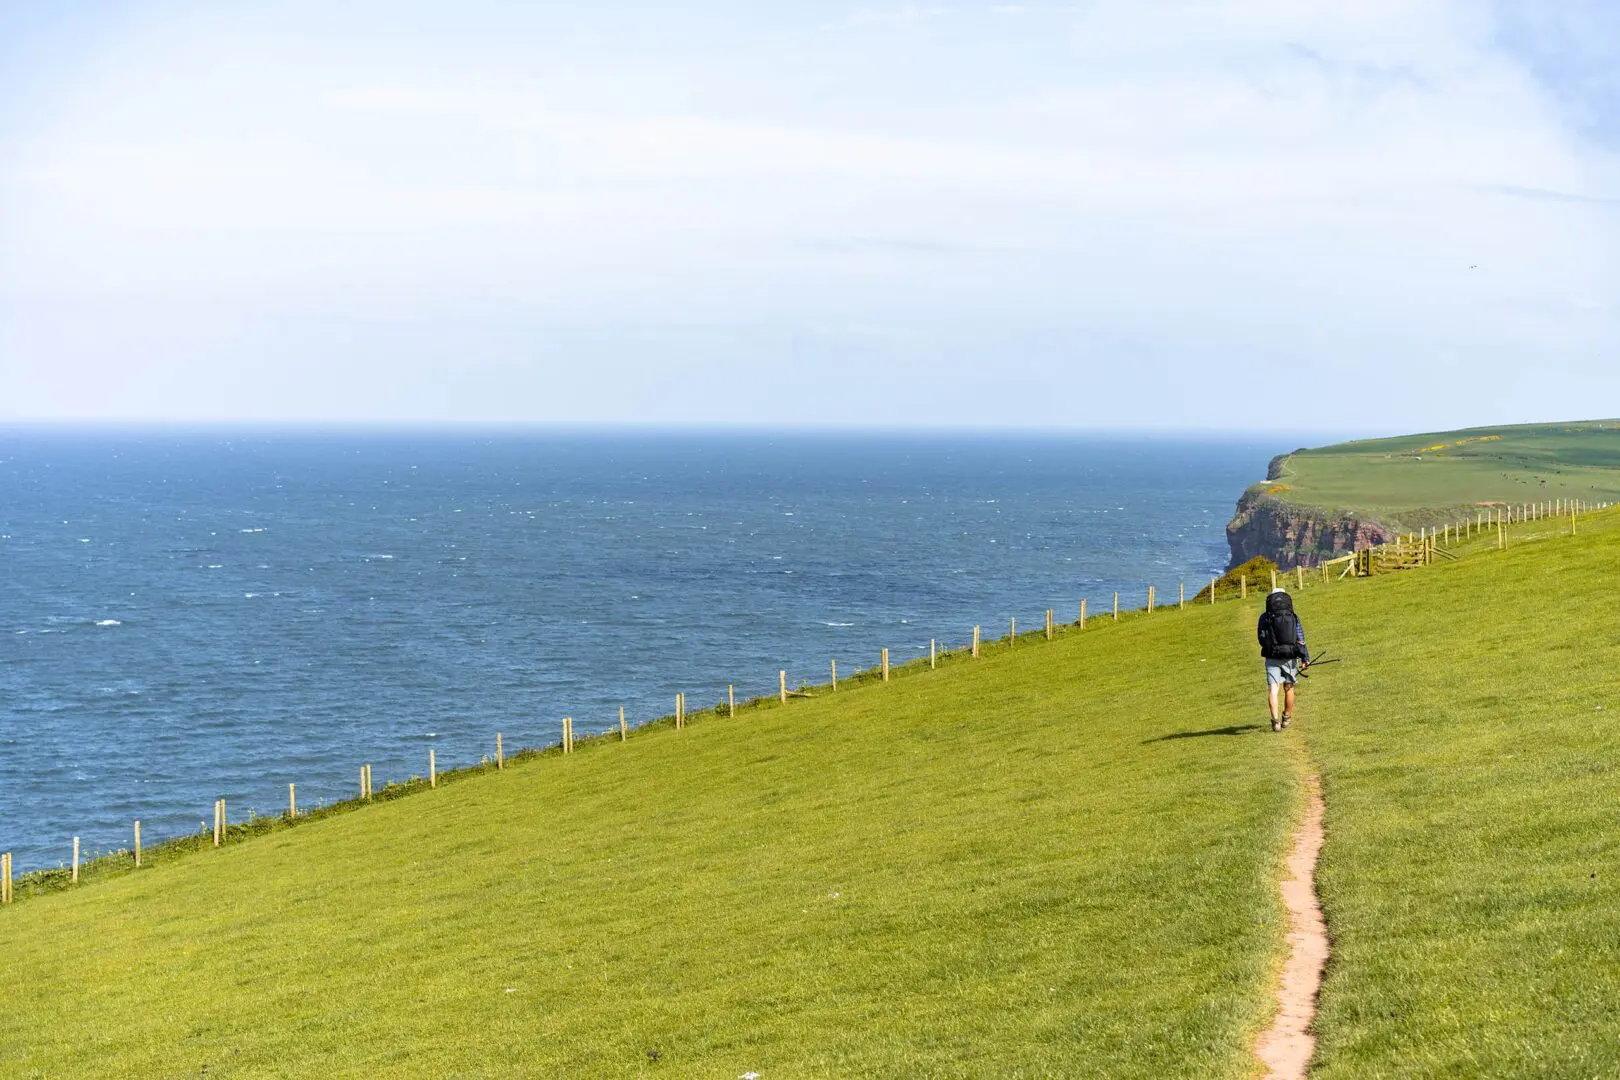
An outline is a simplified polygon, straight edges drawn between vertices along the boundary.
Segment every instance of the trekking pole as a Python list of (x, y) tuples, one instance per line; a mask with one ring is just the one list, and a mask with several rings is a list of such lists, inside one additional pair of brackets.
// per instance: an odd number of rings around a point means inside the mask
[(1342, 662), (1342, 658), (1327, 658), (1324, 652), (1323, 659), (1313, 660), (1308, 663), (1300, 670), (1299, 677), (1304, 678), (1309, 678), (1308, 671), (1315, 666)]

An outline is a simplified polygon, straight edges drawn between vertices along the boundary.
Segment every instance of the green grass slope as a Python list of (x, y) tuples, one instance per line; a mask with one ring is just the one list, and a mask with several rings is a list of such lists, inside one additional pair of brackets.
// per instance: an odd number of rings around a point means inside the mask
[(1620, 501), (1620, 420), (1485, 428), (1353, 442), (1295, 452), (1285, 458), (1280, 479), (1265, 486), (1292, 503), (1331, 512), (1350, 512), (1397, 527), (1427, 525), (1434, 516), (1422, 510), (1453, 513), (1462, 507), (1491, 502), (1521, 503), (1575, 499), (1594, 503)]
[[(748, 714), (588, 746), (464, 782), (18, 903), (0, 913), (6, 1009), (0, 1010), (0, 1071), (9, 1076), (741, 1076), (1246, 1076), (1283, 948), (1275, 880), (1300, 799), (1300, 763), (1285, 742), (1230, 737), (1258, 717), (1249, 642), (1226, 631), (1238, 606), (1135, 618), (966, 660)], [(1172, 667), (1153, 661), (1203, 643)]]
[(1608, 511), (1581, 525), (1589, 535), (1529, 541), (1528, 536), (1569, 531), (1566, 523), (1518, 528), (1511, 548), (1376, 582), (1376, 589), (1339, 591), (1306, 606), (1313, 632), (1354, 659), (1312, 679), (1312, 708), (1303, 734), (1324, 776), (1327, 839), (1318, 878), (1335, 950), (1321, 999), (1319, 1073), (1323, 1077), (1436, 1076), (1590, 1077), (1620, 1075), (1620, 676), (1620, 516)]
[(1620, 743), (1615, 738), (1620, 512), (1586, 518), (1574, 539), (1561, 521), (1516, 527), (1506, 552), (1477, 540), (1455, 564), (1307, 587), (1298, 601), (1314, 646), (1346, 657), (1305, 684), (1297, 728), (1271, 735), (1251, 636), (1260, 598), (1138, 617), (900, 675), (894, 680), (555, 757), (0, 909), (6, 1009), (0, 1011), (0, 1069), (13, 1076), (546, 1076), (1247, 1076), (1285, 944), (1276, 887), (1308, 764), (1321, 772), (1328, 811), (1320, 884), (1334, 950), (1321, 1000), (1317, 1072), (1324, 1077), (1620, 1075)]

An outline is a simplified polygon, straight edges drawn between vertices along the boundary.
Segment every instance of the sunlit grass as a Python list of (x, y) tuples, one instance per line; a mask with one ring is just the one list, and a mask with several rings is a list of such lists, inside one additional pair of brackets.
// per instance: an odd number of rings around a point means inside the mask
[(1620, 520), (1608, 512), (1582, 522), (1586, 535), (1570, 540), (1566, 527), (1517, 530), (1507, 553), (1483, 549), (1461, 562), (1381, 581), (1365, 595), (1329, 592), (1311, 610), (1313, 633), (1339, 644), (1352, 660), (1313, 680), (1312, 711), (1303, 732), (1324, 776), (1327, 837), (1319, 879), (1335, 951), (1322, 999), (1320, 1057), (1323, 1076), (1603, 1076), (1620, 1074), (1620, 750), (1616, 593), (1620, 588)]
[(0, 1018), (0, 1064), (13, 1076), (308, 1075), (809, 1076), (1247, 1076), (1282, 945), (1274, 880), (1298, 798), (1298, 767), (1282, 741), (1248, 737), (1261, 713), (1249, 642), (1224, 632), (1238, 605), (1104, 621), (1047, 643), (1036, 633), (928, 671), (925, 662), (814, 697), (589, 745), (461, 782), (22, 902), (0, 914), (9, 997)]

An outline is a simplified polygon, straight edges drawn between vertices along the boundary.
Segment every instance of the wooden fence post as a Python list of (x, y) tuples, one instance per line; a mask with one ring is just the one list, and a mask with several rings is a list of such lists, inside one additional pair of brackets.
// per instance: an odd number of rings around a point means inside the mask
[(685, 711), (684, 706), (684, 692), (676, 694), (675, 709), (676, 728), (679, 730), (684, 728)]
[(1296, 567), (1297, 587), (1302, 590), (1304, 583), (1304, 572), (1303, 565), (1297, 565)]
[(973, 629), (971, 655), (974, 658), (978, 658), (980, 654), (981, 626), (975, 625)]
[(0, 903), (11, 903), (12, 879), (11, 864), (12, 854), (8, 852), (0, 856)]
[[(214, 812), (213, 833), (213, 847), (219, 848), (221, 841), (221, 801), (217, 798), (213, 808)], [(363, 768), (362, 770), (362, 793), (363, 791)]]
[(1274, 568), (1271, 572), (1271, 589), (1274, 591), (1277, 587), (1277, 572)]
[(1153, 613), (1155, 609), (1155, 587), (1149, 584), (1147, 592), (1147, 610), (1149, 614)]
[(142, 853), (141, 832), (141, 824), (138, 818), (134, 822), (134, 865), (138, 870), (141, 866)]
[[(735, 718), (735, 697), (734, 684), (728, 684), (728, 718)], [(623, 709), (621, 706), (621, 729), (623, 726)]]
[(1015, 617), (1010, 620), (1009, 639), (1009, 646), (1015, 645), (1016, 633), (1016, 619)]
[(436, 748), (430, 748), (429, 755), (429, 771), (430, 789), (436, 789), (437, 784), (436, 763)]
[(1213, 606), (1216, 602), (1216, 594), (1218, 577), (1212, 577), (1210, 585), (1211, 601), (1210, 601)]
[(1179, 591), (1179, 598), (1178, 602), (1180, 610), (1185, 610), (1185, 583), (1181, 581), (1178, 585)]
[(1113, 621), (1118, 622), (1119, 620), (1119, 594), (1116, 590), (1113, 595)]
[(562, 751), (566, 754), (572, 753), (573, 747), (572, 719), (568, 717), (564, 717), (562, 723)]
[[(289, 783), (289, 802), (288, 817), (293, 818), (297, 817), (295, 783)], [(430, 749), (430, 764), (432, 751)]]
[(889, 649), (885, 647), (881, 649), (880, 658), (880, 664), (882, 676), (882, 681), (888, 682), (890, 677)]
[(787, 687), (785, 669), (779, 671), (779, 699), (781, 704), (786, 704), (787, 700)]
[(1243, 575), (1240, 575), (1240, 599), (1246, 600), (1247, 590), (1247, 574)]
[[(619, 709), (619, 727), (621, 734), (621, 742), (627, 741), (627, 724), (625, 718), (625, 708), (621, 705)], [(731, 703), (731, 716), (735, 715), (734, 698)], [(728, 693), (730, 688), (728, 686)]]
[(71, 879), (73, 883), (77, 883), (79, 879), (80, 851), (80, 838), (76, 835), (73, 839), (72, 874)]
[(933, 669), (937, 667), (936, 644), (936, 639), (930, 639), (930, 668)]
[(1080, 603), (1079, 622), (1080, 629), (1085, 629), (1087, 613), (1087, 601), (1083, 598)]
[(1053, 640), (1054, 634), (1054, 613), (1052, 609), (1047, 609), (1045, 623), (1045, 637), (1047, 641)]
[(497, 770), (504, 769), (504, 757), (502, 737), (502, 733), (496, 732), (496, 748), (497, 752), (496, 756)]
[(835, 658), (830, 661), (831, 681), (831, 688), (834, 693), (838, 688), (838, 681), (836, 660)]

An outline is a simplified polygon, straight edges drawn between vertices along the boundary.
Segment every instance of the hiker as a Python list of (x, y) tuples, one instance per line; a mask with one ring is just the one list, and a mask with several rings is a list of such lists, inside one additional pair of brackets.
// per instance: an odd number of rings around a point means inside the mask
[[(1295, 705), (1296, 682), (1303, 667), (1308, 667), (1310, 662), (1303, 627), (1293, 608), (1291, 596), (1282, 588), (1276, 588), (1267, 596), (1265, 610), (1259, 618), (1257, 633), (1265, 667), (1272, 732), (1278, 732), (1290, 724)], [(1284, 700), (1279, 714), (1279, 692)]]

